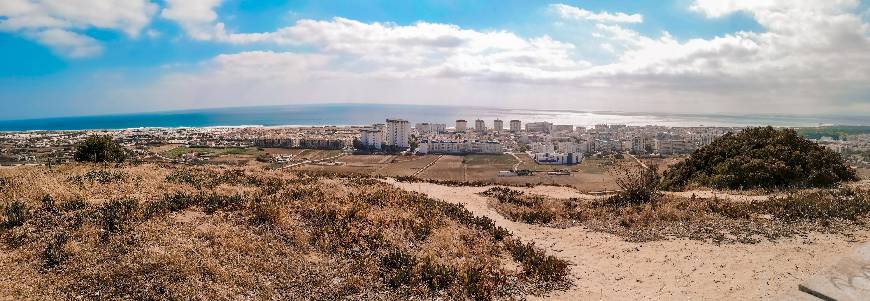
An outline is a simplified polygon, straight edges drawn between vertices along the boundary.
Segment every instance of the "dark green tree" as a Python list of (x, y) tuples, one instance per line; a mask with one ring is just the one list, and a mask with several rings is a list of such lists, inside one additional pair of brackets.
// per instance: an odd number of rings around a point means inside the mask
[(112, 136), (91, 135), (85, 141), (78, 145), (75, 154), (74, 159), (78, 162), (109, 163), (122, 163), (126, 158), (126, 154), (124, 150), (119, 144), (112, 140)]

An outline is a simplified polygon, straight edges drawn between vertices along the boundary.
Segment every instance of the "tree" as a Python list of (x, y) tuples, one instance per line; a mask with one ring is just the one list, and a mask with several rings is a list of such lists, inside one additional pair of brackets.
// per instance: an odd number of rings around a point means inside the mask
[(113, 141), (111, 136), (91, 135), (84, 142), (77, 146), (76, 152), (74, 157), (75, 161), (80, 162), (107, 163), (111, 162), (120, 163), (126, 159), (126, 154), (123, 148), (117, 143)]

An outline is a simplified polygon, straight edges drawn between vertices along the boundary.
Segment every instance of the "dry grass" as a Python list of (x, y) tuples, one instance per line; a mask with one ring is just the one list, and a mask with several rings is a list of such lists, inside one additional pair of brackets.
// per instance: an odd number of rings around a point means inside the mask
[(0, 170), (0, 212), (2, 216), (0, 271), (5, 281), (0, 282), (0, 295), (23, 299), (182, 299), (186, 300), (251, 299), (333, 300), (338, 299), (514, 299), (567, 286), (568, 264), (531, 245), (521, 242), (486, 218), (474, 216), (463, 207), (401, 190), (368, 177), (327, 174), (291, 174), (254, 168), (238, 169), (223, 167), (182, 168), (148, 165), (105, 170), (73, 165), (50, 170), (32, 167)]
[(845, 188), (796, 192), (764, 201), (747, 202), (731, 201), (719, 199), (683, 198), (671, 196), (660, 196), (653, 202), (626, 202), (617, 196), (594, 200), (570, 199), (556, 199), (527, 194), (509, 188), (497, 187), (488, 190), (481, 194), (494, 198), (491, 204), (498, 212), (511, 220), (557, 227), (564, 227), (581, 224), (592, 230), (616, 234), (630, 241), (649, 241), (676, 237), (723, 242), (753, 243), (764, 239), (773, 240), (801, 235), (810, 232), (839, 233), (847, 234), (860, 227), (865, 227), (870, 209), (870, 190), (858, 188)]

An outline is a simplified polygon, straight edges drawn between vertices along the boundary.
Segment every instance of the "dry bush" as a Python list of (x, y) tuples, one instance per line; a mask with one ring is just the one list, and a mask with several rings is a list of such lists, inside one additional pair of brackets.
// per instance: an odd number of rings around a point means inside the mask
[(635, 205), (656, 202), (661, 195), (658, 190), (658, 186), (660, 181), (660, 177), (657, 170), (657, 166), (653, 165), (648, 168), (623, 166), (611, 169), (610, 171), (614, 176), (616, 183), (621, 189), (615, 194), (607, 199), (608, 202), (616, 206)]
[[(0, 284), (0, 294), (27, 299), (102, 299), (109, 300), (156, 299), (212, 300), (217, 299), (286, 299), (301, 300), (370, 299), (393, 300), (422, 299), (513, 299), (566, 287), (568, 264), (514, 238), (487, 218), (475, 216), (462, 206), (431, 199), (421, 194), (404, 191), (371, 178), (330, 176), (212, 167), (182, 168), (141, 165), (106, 171), (111, 174), (125, 174), (122, 180), (102, 181), (113, 177), (95, 171), (92, 182), (86, 175), (90, 169), (80, 166), (62, 166), (50, 173), (28, 168), (26, 177), (13, 177), (16, 182), (39, 178), (47, 181), (13, 185), (16, 195), (33, 196), (4, 206), (4, 225), (15, 225), (0, 231), (11, 253), (25, 259), (0, 262), (0, 272), (29, 271), (17, 284), (40, 288), (40, 294), (21, 295), (21, 291)], [(504, 267), (503, 258), (512, 258), (522, 269), (518, 271)], [(68, 180), (71, 174), (82, 175), (83, 186)], [(13, 197), (4, 189), (0, 194), (5, 200)], [(46, 196), (49, 188), (62, 192)]]
[[(870, 213), (870, 189), (846, 188), (812, 191), (800, 191), (763, 201), (743, 202), (718, 199), (684, 198), (672, 196), (657, 196), (654, 202), (636, 202), (614, 201), (613, 197), (597, 200), (555, 199), (532, 195), (506, 188), (492, 188), (481, 194), (493, 198), (492, 206), (501, 214), (512, 220), (558, 227), (577, 224), (581, 224), (592, 230), (616, 234), (630, 241), (647, 241), (679, 237), (702, 240), (753, 243), (764, 239), (773, 240), (784, 237), (790, 237), (809, 232), (836, 233), (846, 233), (865, 224)], [(548, 215), (547, 219), (529, 218), (536, 215)]]

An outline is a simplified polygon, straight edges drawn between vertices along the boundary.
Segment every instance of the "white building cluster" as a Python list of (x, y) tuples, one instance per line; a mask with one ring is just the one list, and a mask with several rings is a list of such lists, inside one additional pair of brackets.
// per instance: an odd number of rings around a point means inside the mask
[(500, 154), (504, 152), (504, 148), (502, 144), (497, 141), (457, 140), (424, 140), (419, 143), (417, 150), (418, 153), (427, 154), (427, 153), (438, 154)]
[(411, 131), (410, 123), (406, 120), (402, 119), (386, 119), (386, 124), (375, 124), (368, 128), (360, 129), (359, 134), (358, 143), (363, 147), (369, 150), (380, 150), (388, 148), (392, 150), (402, 150), (410, 147)]

